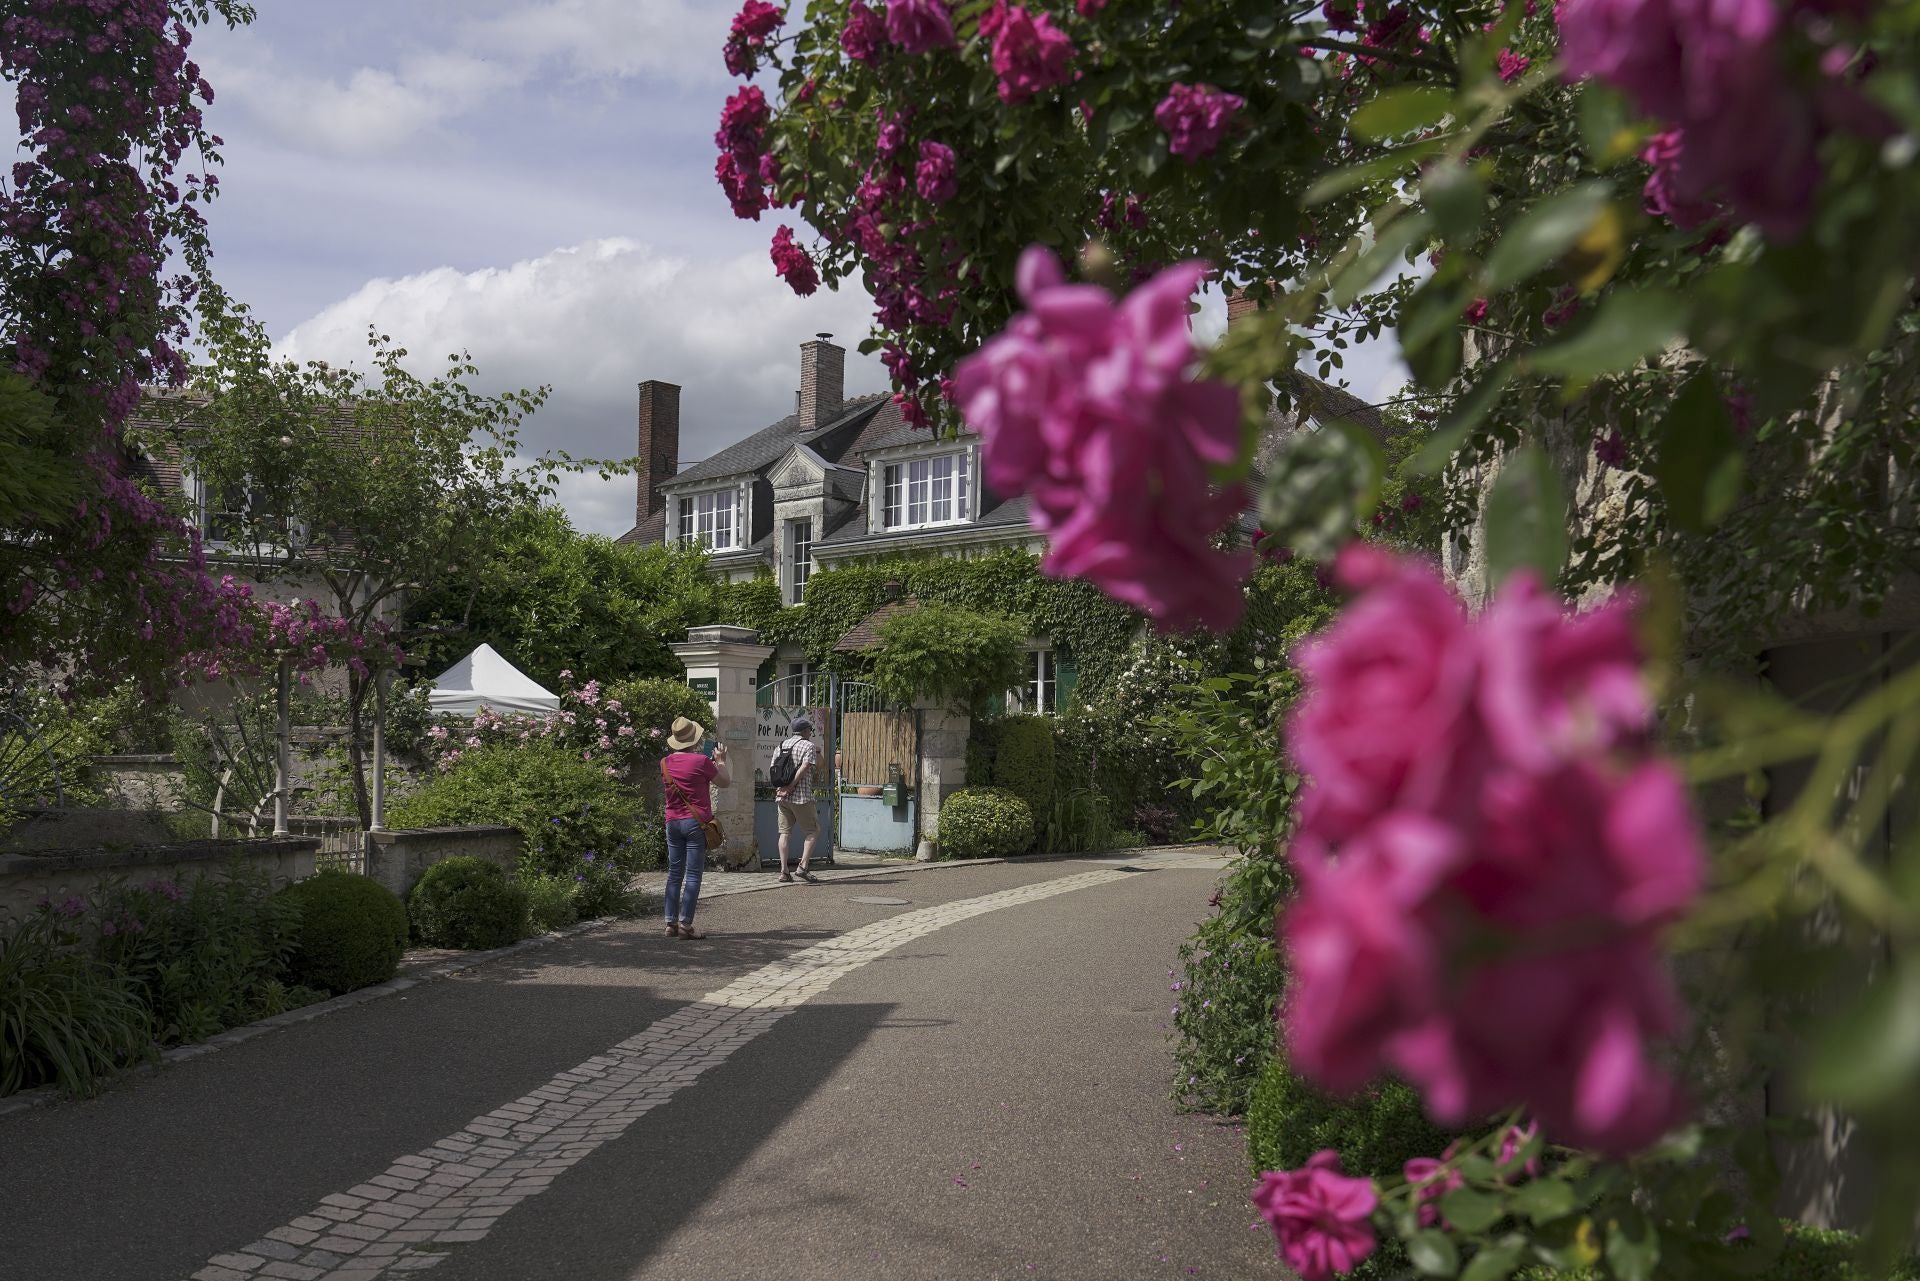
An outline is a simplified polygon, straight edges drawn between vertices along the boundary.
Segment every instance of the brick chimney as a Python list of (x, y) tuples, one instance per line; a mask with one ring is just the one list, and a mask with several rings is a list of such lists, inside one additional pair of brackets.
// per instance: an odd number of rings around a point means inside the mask
[(666, 499), (657, 492), (657, 486), (676, 475), (678, 464), (680, 386), (655, 380), (638, 383), (637, 448), (638, 468), (635, 525), (641, 524), (664, 507)]
[(832, 334), (818, 333), (814, 340), (801, 344), (801, 381), (798, 406), (798, 431), (811, 431), (832, 420), (844, 401), (844, 385), (845, 349), (830, 342)]
[(1243, 290), (1236, 288), (1227, 297), (1227, 321), (1229, 330), (1245, 317), (1260, 310), (1259, 302), (1246, 294)]

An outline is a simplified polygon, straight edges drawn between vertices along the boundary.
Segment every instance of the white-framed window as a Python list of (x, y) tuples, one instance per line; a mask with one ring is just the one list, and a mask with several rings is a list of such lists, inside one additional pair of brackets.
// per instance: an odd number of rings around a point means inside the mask
[[(825, 702), (824, 690), (816, 688), (818, 684), (812, 663), (803, 661), (787, 664), (785, 676), (791, 681), (786, 687), (786, 698), (791, 703), (810, 707)], [(815, 698), (816, 693), (820, 693), (823, 697)]]
[(883, 476), (884, 526), (888, 529), (906, 529), (963, 522), (970, 518), (969, 461), (965, 452), (886, 464)]
[(267, 537), (267, 528), (275, 521), (275, 514), (253, 490), (249, 480), (243, 479), (236, 483), (216, 485), (189, 473), (186, 478), (191, 487), (201, 536), (206, 544), (216, 547), (238, 548), (244, 541), (252, 540), (261, 545), (278, 545), (279, 540)]
[(789, 521), (787, 526), (788, 542), (790, 604), (801, 603), (812, 568), (813, 525), (810, 518)]
[(1015, 709), (1025, 713), (1051, 715), (1057, 713), (1058, 691), (1058, 672), (1057, 657), (1051, 649), (1040, 648), (1027, 651), (1025, 678), (1023, 685), (1009, 693), (1008, 702)]
[(683, 545), (691, 545), (697, 542), (714, 551), (730, 550), (738, 546), (735, 490), (727, 489), (683, 496), (678, 501), (678, 541)]

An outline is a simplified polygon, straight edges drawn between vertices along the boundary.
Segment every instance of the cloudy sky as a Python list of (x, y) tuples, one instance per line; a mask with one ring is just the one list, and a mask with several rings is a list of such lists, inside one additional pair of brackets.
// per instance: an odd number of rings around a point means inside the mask
[[(419, 355), (471, 351), (489, 391), (550, 383), (554, 395), (526, 432), (530, 447), (617, 458), (634, 452), (635, 383), (655, 377), (682, 385), (682, 460), (694, 460), (791, 410), (801, 340), (825, 330), (850, 349), (868, 331), (869, 303), (857, 289), (798, 300), (773, 273), (766, 249), (776, 221), (736, 222), (712, 176), (712, 133), (728, 84), (718, 53), (735, 4), (715, 0), (258, 0), (258, 21), (237, 33), (209, 27), (193, 47), (217, 93), (210, 124), (225, 140), (222, 194), (210, 213), (216, 270), (230, 292), (251, 305), (287, 355), (363, 363), (369, 323)], [(631, 525), (633, 482), (572, 482), (561, 496), (580, 528), (617, 535)], [(882, 390), (886, 376), (876, 361), (849, 354), (848, 394)], [(1373, 399), (1396, 380), (1386, 360), (1355, 367), (1354, 390)]]

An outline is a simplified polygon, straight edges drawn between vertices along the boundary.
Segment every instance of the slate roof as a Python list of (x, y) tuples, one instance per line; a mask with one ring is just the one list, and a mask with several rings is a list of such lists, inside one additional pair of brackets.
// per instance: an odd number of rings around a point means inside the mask
[(921, 603), (911, 595), (884, 605), (870, 614), (842, 637), (835, 645), (835, 653), (859, 653), (876, 648), (881, 644), (880, 628), (890, 619), (900, 614), (917, 611)]
[[(836, 419), (811, 432), (799, 431), (797, 414), (792, 414), (705, 459), (686, 466), (666, 483), (677, 485), (689, 481), (716, 479), (757, 472), (781, 458), (796, 444), (813, 445), (824, 438), (873, 416), (876, 409), (889, 408), (896, 417), (898, 412), (885, 392), (846, 401)], [(825, 454), (833, 462), (841, 452), (836, 450)]]

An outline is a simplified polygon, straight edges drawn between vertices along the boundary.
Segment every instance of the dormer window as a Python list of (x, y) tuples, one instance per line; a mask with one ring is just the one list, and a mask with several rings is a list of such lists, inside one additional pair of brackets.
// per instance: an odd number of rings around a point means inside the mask
[(887, 530), (903, 530), (965, 522), (970, 517), (969, 472), (968, 458), (964, 452), (927, 458), (917, 458), (885, 465), (883, 478), (884, 524)]
[(733, 488), (683, 496), (678, 499), (678, 542), (684, 546), (699, 544), (711, 551), (732, 550), (739, 546), (736, 512), (736, 494)]

